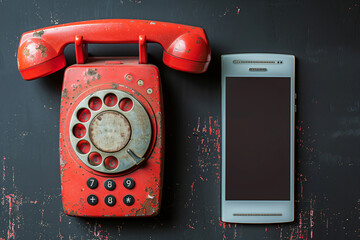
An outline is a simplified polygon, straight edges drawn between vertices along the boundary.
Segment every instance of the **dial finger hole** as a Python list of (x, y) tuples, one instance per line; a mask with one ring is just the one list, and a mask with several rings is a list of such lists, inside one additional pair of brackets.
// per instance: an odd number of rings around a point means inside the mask
[(88, 160), (91, 165), (96, 166), (100, 165), (102, 162), (102, 158), (100, 154), (96, 152), (93, 152), (89, 154)]
[(101, 108), (102, 104), (102, 103), (101, 99), (97, 97), (94, 97), (90, 99), (89, 104), (90, 109), (91, 109), (95, 111), (99, 110)]
[(90, 144), (89, 142), (85, 140), (82, 140), (78, 142), (77, 147), (78, 151), (83, 154), (87, 154), (90, 150)]
[(109, 93), (111, 94), (107, 94), (104, 99), (105, 106), (106, 104), (108, 107), (112, 107), (116, 105), (118, 101), (117, 96), (115, 94)]
[(131, 99), (127, 98), (124, 98), (120, 101), (119, 106), (121, 110), (126, 112), (131, 110), (133, 107), (133, 101)]
[(90, 110), (86, 108), (83, 108), (79, 110), (77, 114), (77, 117), (80, 122), (85, 122), (89, 121), (89, 120), (91, 116)]
[(80, 124), (76, 124), (73, 129), (73, 133), (76, 138), (82, 138), (84, 137), (86, 133), (86, 129), (84, 125)]
[(108, 170), (112, 170), (117, 168), (119, 164), (118, 160), (115, 157), (111, 156), (106, 158), (104, 164), (105, 162), (105, 166)]

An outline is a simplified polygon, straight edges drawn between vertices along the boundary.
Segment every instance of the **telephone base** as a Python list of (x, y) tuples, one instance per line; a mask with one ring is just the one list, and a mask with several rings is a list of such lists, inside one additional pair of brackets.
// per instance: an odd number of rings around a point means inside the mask
[(137, 58), (126, 57), (124, 58), (89, 58), (87, 63), (73, 65), (66, 69), (61, 100), (60, 123), (60, 160), (63, 206), (65, 214), (72, 216), (93, 217), (139, 217), (154, 216), (159, 213), (161, 201), (164, 149), (163, 144), (164, 140), (163, 109), (159, 73), (156, 66), (148, 64), (139, 64)]

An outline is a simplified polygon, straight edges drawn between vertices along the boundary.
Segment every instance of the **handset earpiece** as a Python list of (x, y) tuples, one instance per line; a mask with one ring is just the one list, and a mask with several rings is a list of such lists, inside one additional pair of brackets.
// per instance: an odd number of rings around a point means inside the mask
[(163, 58), (163, 62), (168, 66), (175, 69), (182, 71), (194, 73), (202, 73), (206, 71), (210, 62), (210, 48), (206, 38), (205, 40), (203, 36), (206, 36), (204, 32), (202, 36), (195, 33), (185, 33), (177, 38), (168, 48), (169, 49), (164, 49)]

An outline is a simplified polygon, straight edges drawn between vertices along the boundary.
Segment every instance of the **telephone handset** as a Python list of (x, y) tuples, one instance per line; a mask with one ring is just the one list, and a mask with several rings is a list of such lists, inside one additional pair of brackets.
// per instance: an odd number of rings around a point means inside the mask
[[(202, 28), (156, 21), (112, 19), (88, 21), (59, 25), (28, 32), (22, 35), (18, 51), (18, 66), (23, 79), (30, 80), (46, 76), (65, 67), (64, 48), (70, 43), (75, 43), (76, 58), (77, 63), (67, 68), (65, 72), (61, 99), (60, 118), (60, 165), (63, 207), (66, 215), (96, 217), (122, 217), (153, 216), (158, 214), (160, 207), (164, 151), (164, 135), (163, 108), (159, 73), (157, 67), (147, 63), (146, 42), (158, 42), (164, 49), (163, 60), (166, 65), (175, 69), (192, 73), (201, 73), (207, 70), (210, 60), (210, 49), (206, 35)], [(139, 43), (139, 57), (87, 57), (87, 43)]]
[[(66, 64), (63, 50), (69, 43), (75, 43), (78, 47), (82, 43), (138, 43), (140, 35), (146, 38), (139, 41), (152, 42), (161, 44), (164, 49), (163, 61), (167, 65), (172, 68), (186, 72), (197, 73), (205, 72), (210, 61), (210, 49), (207, 38), (203, 29), (196, 27), (170, 23), (152, 21), (134, 20), (126, 20), (115, 19), (111, 20), (98, 20), (79, 22), (54, 26), (27, 32), (22, 35), (18, 51), (18, 67), (24, 79), (29, 80), (46, 76), (63, 68)], [(79, 52), (82, 50), (76, 51), (77, 56), (77, 60), (83, 63), (84, 59)], [(144, 59), (146, 63), (146, 57), (143, 55)]]

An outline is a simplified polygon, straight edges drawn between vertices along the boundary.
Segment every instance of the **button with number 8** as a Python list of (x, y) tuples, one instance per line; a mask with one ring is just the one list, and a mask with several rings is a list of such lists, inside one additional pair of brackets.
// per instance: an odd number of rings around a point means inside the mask
[(123, 182), (124, 187), (128, 189), (133, 189), (135, 185), (135, 181), (131, 178), (126, 178)]
[(115, 181), (114, 181), (110, 179), (109, 179), (104, 182), (104, 186), (107, 190), (111, 191), (115, 189), (116, 185)]
[(105, 198), (105, 204), (109, 206), (114, 206), (116, 204), (116, 200), (114, 196), (110, 195), (107, 195)]

